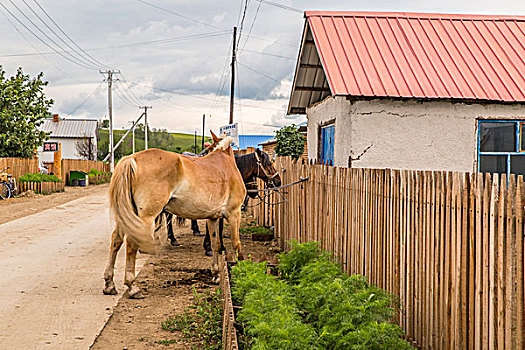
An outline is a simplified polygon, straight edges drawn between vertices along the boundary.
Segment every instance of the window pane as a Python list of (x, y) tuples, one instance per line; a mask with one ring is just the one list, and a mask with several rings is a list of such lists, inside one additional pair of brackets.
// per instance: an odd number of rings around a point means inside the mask
[(520, 149), (521, 152), (525, 152), (525, 123), (519, 123), (521, 124), (520, 127)]
[(511, 173), (513, 173), (519, 175), (525, 175), (525, 156), (511, 156)]
[(485, 173), (483, 172), (496, 173), (506, 173), (507, 167), (507, 156), (486, 156), (480, 155), (480, 172)]
[(516, 123), (506, 122), (480, 122), (480, 152), (512, 152), (516, 151)]

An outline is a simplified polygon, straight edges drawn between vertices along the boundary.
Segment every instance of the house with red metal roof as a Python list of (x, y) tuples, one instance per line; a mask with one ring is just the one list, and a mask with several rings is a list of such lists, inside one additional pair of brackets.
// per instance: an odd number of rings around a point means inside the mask
[(525, 106), (525, 16), (502, 16), (400, 13), (307, 11), (288, 110), (288, 114), (306, 114), (308, 118), (308, 159), (340, 166), (462, 171), (474, 171), (525, 174)]

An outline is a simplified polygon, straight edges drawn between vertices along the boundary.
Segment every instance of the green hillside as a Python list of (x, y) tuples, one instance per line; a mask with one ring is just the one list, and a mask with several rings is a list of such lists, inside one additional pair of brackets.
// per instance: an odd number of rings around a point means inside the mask
[[(148, 144), (149, 148), (156, 148), (179, 153), (186, 151), (197, 153), (201, 150), (201, 136), (197, 136), (197, 152), (194, 149), (194, 135), (181, 133), (170, 133), (165, 130), (161, 130), (151, 129), (148, 134)], [(98, 157), (101, 161), (108, 154), (109, 144), (109, 130), (105, 129), (99, 129), (100, 139), (98, 143)], [(130, 133), (116, 151), (114, 156), (118, 159), (125, 155), (132, 154), (132, 134)], [(135, 132), (135, 152), (144, 150), (144, 130), (140, 124)], [(126, 132), (126, 130), (113, 130), (115, 145)], [(205, 137), (205, 142), (210, 140), (210, 137)]]

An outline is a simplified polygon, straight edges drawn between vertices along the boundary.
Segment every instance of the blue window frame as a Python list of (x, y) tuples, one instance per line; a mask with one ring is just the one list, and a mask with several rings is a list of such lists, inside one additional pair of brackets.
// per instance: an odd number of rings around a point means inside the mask
[(334, 147), (335, 125), (333, 124), (321, 127), (321, 143), (320, 141), (321, 147), (320, 158), (322, 164), (333, 165), (334, 157)]
[(478, 172), (503, 173), (510, 175), (511, 173), (525, 175), (525, 140), (523, 140), (525, 131), (525, 122), (518, 120), (478, 120)]

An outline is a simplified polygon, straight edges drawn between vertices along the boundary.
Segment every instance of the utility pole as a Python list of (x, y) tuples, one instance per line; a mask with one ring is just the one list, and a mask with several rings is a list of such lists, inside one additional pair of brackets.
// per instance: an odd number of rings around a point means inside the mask
[(145, 150), (149, 149), (148, 148), (148, 123), (147, 114), (147, 110), (153, 108), (150, 106), (142, 106), (138, 108), (144, 109), (145, 125)]
[(233, 27), (233, 44), (231, 70), (231, 78), (230, 99), (230, 109), (229, 124), (233, 124), (234, 101), (234, 95), (235, 73), (236, 51), (236, 37), (237, 27)]
[(128, 122), (132, 124), (132, 153), (135, 153), (135, 121), (130, 121)]
[(197, 154), (198, 154), (197, 149), (197, 131), (195, 131), (194, 142), (194, 153)]
[(201, 151), (204, 150), (204, 138), (205, 134), (204, 136), (205, 130), (205, 114), (203, 114), (203, 123), (202, 132), (201, 149), (202, 147)]
[(121, 72), (118, 70), (100, 70), (99, 73), (108, 75), (107, 79), (108, 87), (108, 105), (109, 127), (109, 141), (110, 163), (110, 172), (114, 171), (114, 149), (113, 145), (114, 141), (113, 136), (113, 130), (112, 107), (112, 88), (113, 74)]

